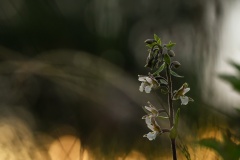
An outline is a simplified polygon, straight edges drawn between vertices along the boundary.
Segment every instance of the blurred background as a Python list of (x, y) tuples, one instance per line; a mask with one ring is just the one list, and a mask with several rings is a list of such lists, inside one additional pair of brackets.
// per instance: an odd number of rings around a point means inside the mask
[[(181, 106), (180, 135), (178, 141), (178, 153), (179, 159), (215, 159), (238, 160), (240, 156), (240, 128), (239, 124), (240, 92), (240, 23), (238, 19), (240, 15), (240, 1), (236, 0), (225, 1), (221, 0), (147, 0), (46, 0), (0, 0), (0, 159), (13, 160), (117, 160), (130, 160), (171, 159), (170, 145), (167, 135), (163, 135), (154, 141), (150, 141), (142, 136), (150, 131), (141, 117), (145, 114), (142, 108), (149, 100), (158, 108), (166, 105), (166, 96), (157, 93), (145, 94), (138, 91), (140, 83), (137, 76), (146, 74), (151, 71), (144, 67), (147, 55), (147, 49), (144, 43), (145, 39), (152, 38), (155, 32), (161, 39), (163, 43), (167, 43), (171, 40), (177, 44), (174, 48), (175, 58), (182, 64), (177, 73), (184, 75), (184, 79), (174, 78), (174, 89), (178, 89), (184, 82), (188, 82), (191, 88), (189, 95), (196, 101), (186, 106)], [(180, 103), (175, 102), (175, 108), (180, 107)], [(163, 126), (168, 124), (163, 122)]]

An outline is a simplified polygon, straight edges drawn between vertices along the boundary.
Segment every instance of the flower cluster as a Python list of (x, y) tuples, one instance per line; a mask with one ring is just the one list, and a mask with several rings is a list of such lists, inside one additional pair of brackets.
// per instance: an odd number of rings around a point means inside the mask
[(151, 75), (147, 76), (138, 75), (139, 78), (137, 79), (141, 82), (142, 82), (139, 88), (139, 89), (141, 92), (145, 91), (147, 93), (151, 93), (149, 92), (153, 89), (152, 88), (156, 89), (156, 88), (160, 87), (160, 85), (156, 79)]
[[(168, 44), (162, 44), (161, 40), (158, 36), (154, 34), (154, 39), (147, 39), (145, 42), (148, 48), (149, 53), (147, 58), (145, 67), (152, 69), (150, 70), (156, 69), (155, 73), (150, 73), (146, 76), (138, 75), (138, 79), (141, 83), (138, 91), (143, 92), (150, 93), (154, 89), (161, 89), (161, 92), (168, 95), (168, 111), (164, 109), (159, 110), (154, 107), (150, 102), (148, 102), (149, 106), (145, 106), (143, 109), (147, 112), (147, 115), (143, 116), (147, 125), (147, 127), (152, 131), (147, 134), (143, 135), (150, 140), (154, 140), (158, 135), (166, 132), (170, 132), (170, 138), (175, 139), (177, 135), (177, 130), (178, 120), (180, 109), (177, 110), (176, 115), (174, 114), (174, 110), (172, 100), (181, 100), (181, 105), (187, 105), (189, 101), (193, 101), (193, 99), (185, 95), (190, 89), (187, 83), (184, 83), (178, 90), (172, 91), (172, 82), (171, 75), (180, 78), (184, 77), (179, 75), (172, 70), (174, 70), (180, 67), (181, 65), (178, 61), (174, 61), (173, 62), (171, 58), (175, 56), (175, 54), (172, 48), (175, 44), (170, 41)], [(170, 123), (170, 129), (161, 129), (156, 120), (159, 118), (167, 118)], [(167, 117), (160, 116), (159, 113), (166, 112)], [(160, 74), (165, 70), (165, 76)]]
[(147, 127), (152, 131), (150, 132), (149, 133), (144, 135), (143, 137), (147, 137), (149, 140), (153, 140), (155, 139), (157, 135), (162, 133), (162, 131), (156, 120), (156, 119), (159, 115), (160, 112), (149, 102), (148, 101), (149, 106), (145, 106), (144, 108), (145, 110), (148, 114), (142, 117), (142, 119), (145, 119), (145, 123), (146, 121)]

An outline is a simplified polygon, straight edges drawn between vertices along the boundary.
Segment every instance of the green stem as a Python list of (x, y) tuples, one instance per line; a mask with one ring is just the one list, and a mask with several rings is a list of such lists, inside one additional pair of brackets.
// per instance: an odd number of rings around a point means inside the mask
[[(166, 73), (168, 84), (169, 93), (168, 94), (168, 99), (169, 113), (169, 117), (170, 127), (171, 129), (174, 125), (174, 112), (172, 98), (173, 93), (172, 92), (172, 83), (170, 71), (170, 67), (167, 63), (166, 66)], [(173, 138), (169, 139), (171, 140), (171, 146), (173, 158), (173, 160), (177, 160), (176, 149), (176, 147), (175, 138), (171, 139)]]

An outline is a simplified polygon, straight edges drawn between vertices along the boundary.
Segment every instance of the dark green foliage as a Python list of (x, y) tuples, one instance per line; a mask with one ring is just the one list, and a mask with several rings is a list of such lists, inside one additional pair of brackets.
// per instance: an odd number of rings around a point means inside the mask
[(238, 74), (236, 75), (230, 75), (224, 74), (220, 75), (220, 78), (224, 80), (229, 82), (236, 91), (240, 92), (240, 65), (235, 63), (235, 62), (230, 61), (229, 63), (238, 71)]
[(240, 156), (240, 147), (239, 143), (238, 145), (231, 140), (232, 135), (231, 134), (228, 130), (226, 134), (224, 134), (224, 142), (221, 142), (213, 138), (204, 139), (199, 141), (199, 144), (208, 148), (210, 148), (214, 150), (225, 160), (239, 160)]
[[(222, 142), (218, 141), (217, 139), (213, 138), (204, 139), (199, 141), (199, 144), (208, 148), (210, 148), (214, 150), (225, 160), (239, 160), (240, 156), (240, 144), (235, 143), (233, 140), (233, 138), (238, 139), (239, 141), (240, 137), (238, 136), (236, 136), (232, 134), (228, 129), (225, 134), (223, 136), (224, 141)], [(235, 62), (230, 61), (229, 63), (238, 71), (237, 75), (231, 75), (223, 74), (219, 76), (222, 79), (230, 83), (235, 90), (239, 92), (240, 92), (240, 65), (235, 63)], [(240, 116), (240, 109), (235, 109), (239, 114)]]

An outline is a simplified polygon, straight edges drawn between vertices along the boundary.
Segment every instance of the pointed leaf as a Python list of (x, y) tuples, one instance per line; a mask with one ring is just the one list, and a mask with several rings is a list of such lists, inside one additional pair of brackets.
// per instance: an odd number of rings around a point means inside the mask
[(169, 66), (171, 61), (169, 54), (168, 56), (168, 54), (164, 54), (164, 60)]
[(154, 33), (154, 38), (157, 42), (157, 44), (161, 45), (161, 39), (155, 34)]
[(164, 116), (157, 116), (157, 118), (164, 119), (168, 119), (170, 117)]
[(174, 125), (171, 130), (170, 133), (170, 135), (169, 135), (171, 139), (175, 139), (177, 137), (178, 133), (178, 124), (180, 112), (180, 108), (179, 107), (175, 116), (175, 120)]
[(229, 63), (238, 70), (239, 74), (240, 72), (240, 64), (238, 64), (232, 61), (229, 62)]
[(156, 72), (153, 73), (153, 75), (157, 75), (164, 70), (165, 67), (165, 63), (163, 63)]
[(171, 40), (167, 45), (166, 43), (166, 47), (170, 50), (174, 45), (175, 47), (176, 43), (172, 43)]
[(177, 127), (178, 127), (179, 118), (180, 114), (180, 109), (179, 107), (175, 116), (175, 122), (174, 126)]
[(221, 78), (229, 82), (230, 82), (230, 83), (235, 90), (239, 92), (240, 92), (240, 79), (237, 77), (229, 75), (220, 75), (220, 79)]
[(174, 72), (175, 71), (170, 70), (171, 75), (172, 75), (176, 77), (183, 78), (185, 76), (181, 76)]

